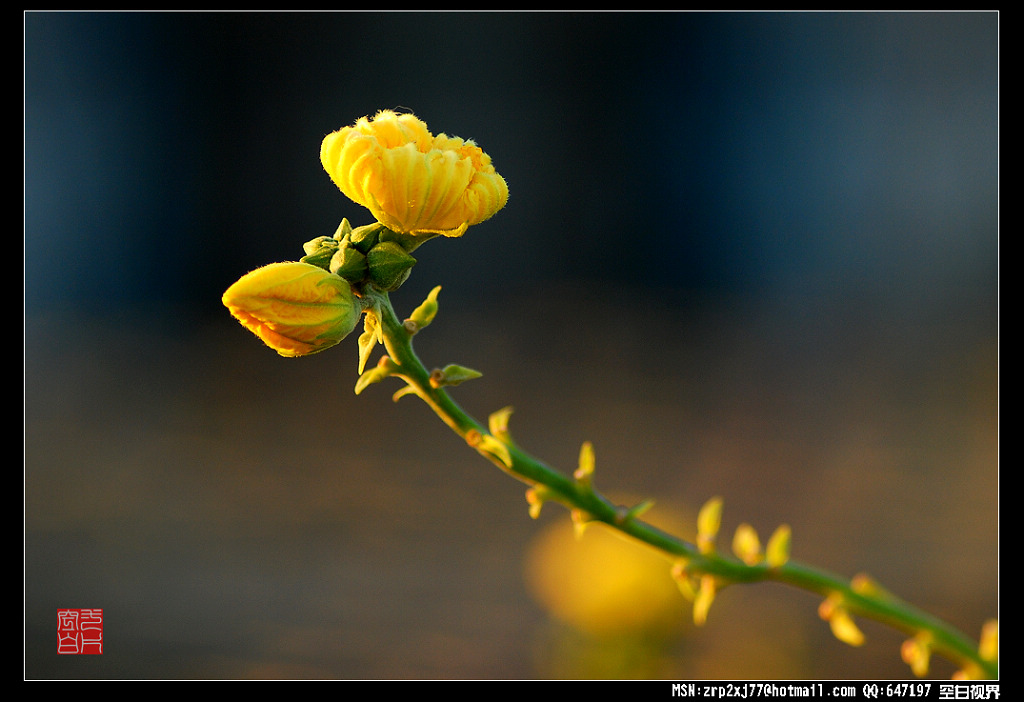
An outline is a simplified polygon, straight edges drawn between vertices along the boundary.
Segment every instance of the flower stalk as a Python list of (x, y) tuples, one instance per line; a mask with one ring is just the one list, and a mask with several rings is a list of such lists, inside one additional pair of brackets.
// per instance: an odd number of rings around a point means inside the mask
[[(488, 427), (467, 414), (449, 395), (445, 386), (431, 383), (431, 375), (415, 353), (409, 327), (397, 318), (387, 293), (373, 292), (373, 309), (379, 310), (383, 341), (390, 362), (390, 375), (406, 382), (408, 394), (416, 394), (449, 427), (486, 458), (513, 477), (530, 486), (528, 497), (532, 517), (538, 515), (543, 502), (556, 502), (585, 517), (586, 521), (599, 521), (662, 552), (669, 562), (685, 564), (680, 570), (697, 576), (699, 619), (704, 620), (715, 590), (728, 583), (780, 582), (825, 598), (820, 611), (846, 643), (858, 643), (852, 617), (871, 619), (906, 633), (912, 641), (928, 640), (930, 653), (954, 661), (966, 677), (998, 678), (998, 665), (994, 655), (985, 656), (979, 645), (953, 627), (887, 592), (864, 575), (852, 580), (788, 558), (790, 535), (788, 526), (780, 527), (769, 541), (768, 558), (751, 563), (719, 553), (714, 546), (714, 534), (720, 525), (721, 503), (716, 499), (706, 505), (701, 518), (705, 535), (699, 547), (641, 520), (635, 511), (624, 510), (599, 493), (593, 486), (593, 457), (589, 446), (582, 450), (581, 466), (573, 477), (551, 467), (514, 445), (507, 432), (509, 410), (502, 410)], [(490, 430), (497, 425), (504, 435), (495, 436)], [(918, 662), (914, 673), (926, 671)], [(505, 450), (496, 452), (493, 444), (500, 444)], [(431, 299), (436, 305), (436, 290)]]

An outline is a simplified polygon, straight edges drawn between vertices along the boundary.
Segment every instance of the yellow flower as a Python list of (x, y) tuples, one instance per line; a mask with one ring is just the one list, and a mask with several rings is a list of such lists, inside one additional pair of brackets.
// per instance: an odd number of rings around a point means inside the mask
[(321, 149), (321, 162), (333, 181), (347, 197), (369, 209), (381, 224), (396, 232), (441, 234), (460, 237), (467, 227), (487, 220), (506, 204), (509, 190), (504, 179), (496, 173), (489, 156), (472, 141), (440, 134), (432, 136), (424, 122), (411, 114), (381, 111), (371, 119), (363, 116), (354, 126), (342, 128), (324, 138)]
[(347, 281), (316, 266), (300, 262), (287, 262), (267, 265), (243, 276), (224, 293), (222, 300), (234, 317), (282, 356), (302, 356), (318, 352), (335, 345), (353, 330), (362, 311)]

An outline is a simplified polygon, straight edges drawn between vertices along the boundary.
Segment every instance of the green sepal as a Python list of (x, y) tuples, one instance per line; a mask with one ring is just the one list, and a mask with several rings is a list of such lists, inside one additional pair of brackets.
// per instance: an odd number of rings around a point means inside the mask
[(382, 227), (379, 233), (379, 242), (393, 242), (397, 244), (405, 251), (410, 253), (424, 243), (429, 240), (439, 235), (442, 232), (424, 232), (410, 233), (398, 232)]

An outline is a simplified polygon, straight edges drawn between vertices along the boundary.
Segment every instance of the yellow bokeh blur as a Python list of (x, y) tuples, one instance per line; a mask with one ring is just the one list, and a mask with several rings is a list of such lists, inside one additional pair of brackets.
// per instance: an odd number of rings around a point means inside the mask
[[(579, 537), (569, 519), (556, 521), (541, 531), (530, 546), (525, 563), (525, 579), (532, 595), (552, 617), (592, 636), (599, 637), (642, 634), (659, 636), (683, 628), (689, 619), (689, 604), (670, 575), (671, 561), (650, 547), (624, 537), (605, 525), (598, 523), (589, 524)], [(687, 520), (657, 508), (643, 516), (662, 528), (681, 535), (692, 534), (693, 519)]]

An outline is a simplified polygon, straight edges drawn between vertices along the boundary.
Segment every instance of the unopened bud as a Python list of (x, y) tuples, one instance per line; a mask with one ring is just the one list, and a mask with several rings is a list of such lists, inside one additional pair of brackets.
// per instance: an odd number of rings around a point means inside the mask
[(306, 263), (328, 270), (331, 259), (339, 247), (339, 242), (331, 237), (321, 236), (305, 243), (303, 247), (306, 254), (300, 261)]
[(394, 291), (408, 278), (412, 266), (416, 263), (416, 259), (409, 255), (401, 246), (394, 242), (380, 242), (366, 253), (366, 259), (369, 280), (379, 289), (385, 291)]
[(300, 262), (272, 263), (246, 274), (224, 292), (222, 302), (241, 323), (281, 355), (293, 357), (312, 354), (334, 346), (353, 330), (362, 311), (348, 282), (312, 264)]
[(337, 275), (354, 284), (361, 282), (365, 277), (367, 270), (366, 256), (346, 242), (334, 252), (329, 262), (329, 270)]
[(350, 244), (366, 255), (378, 242), (380, 233), (384, 228), (380, 223), (372, 223), (374, 224), (364, 225), (350, 230), (347, 237)]

